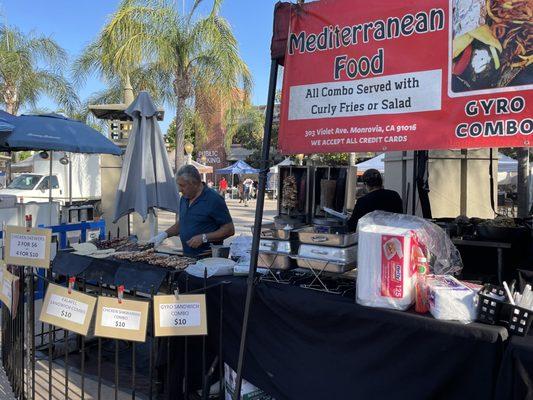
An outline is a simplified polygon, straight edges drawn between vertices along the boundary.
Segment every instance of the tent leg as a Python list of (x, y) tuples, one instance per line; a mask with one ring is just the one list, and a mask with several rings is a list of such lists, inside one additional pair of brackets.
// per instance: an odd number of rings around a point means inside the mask
[(278, 61), (274, 59), (271, 62), (269, 89), (263, 141), (262, 146), (262, 153), (259, 176), (257, 201), (254, 226), (250, 265), (247, 281), (247, 291), (241, 336), (237, 372), (235, 395), (236, 400), (240, 400), (240, 395), (242, 383), (242, 373), (243, 369), (249, 316), (252, 302), (255, 283), (255, 276), (257, 268), (259, 242), (260, 240), (260, 228), (262, 224), (265, 192), (267, 176), (272, 127), (273, 115), (278, 68)]

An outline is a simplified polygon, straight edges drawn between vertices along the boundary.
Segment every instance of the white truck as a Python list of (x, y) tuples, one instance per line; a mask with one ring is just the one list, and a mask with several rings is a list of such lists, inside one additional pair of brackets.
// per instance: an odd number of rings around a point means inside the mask
[[(73, 154), (69, 155), (67, 164), (60, 163), (60, 159), (66, 160), (64, 152), (53, 152), (52, 173), (50, 178), (50, 159), (44, 159), (37, 153), (22, 162), (13, 165), (13, 169), (17, 175), (7, 187), (0, 190), (0, 195), (16, 195), (18, 203), (39, 202), (47, 202), (49, 198), (49, 184), (52, 183), (52, 200), (63, 205), (68, 204), (72, 198), (72, 205), (91, 204), (98, 209), (101, 196), (100, 155)], [(71, 180), (72, 188), (68, 187)]]

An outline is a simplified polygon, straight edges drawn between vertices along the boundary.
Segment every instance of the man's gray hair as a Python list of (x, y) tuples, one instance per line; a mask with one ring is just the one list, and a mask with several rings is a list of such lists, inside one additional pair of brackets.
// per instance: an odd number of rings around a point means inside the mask
[(192, 165), (185, 165), (178, 169), (177, 176), (178, 178), (181, 177), (189, 182), (200, 183), (202, 180), (200, 173), (196, 167)]

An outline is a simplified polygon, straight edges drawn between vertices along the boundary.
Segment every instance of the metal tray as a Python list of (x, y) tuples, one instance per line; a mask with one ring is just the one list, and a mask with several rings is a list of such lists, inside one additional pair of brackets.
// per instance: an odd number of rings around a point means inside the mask
[(267, 268), (277, 270), (285, 270), (292, 269), (296, 267), (294, 260), (290, 258), (290, 256), (285, 254), (281, 254), (273, 252), (264, 252), (260, 251), (258, 255), (258, 262), (257, 266), (263, 268)]
[(346, 247), (355, 245), (358, 241), (358, 237), (357, 233), (339, 234), (321, 233), (317, 233), (314, 227), (305, 227), (307, 228), (300, 229), (296, 231), (298, 235), (300, 242), (304, 244), (308, 244), (335, 247)]
[(259, 251), (283, 253), (284, 254), (290, 254), (292, 249), (292, 243), (289, 241), (275, 240), (271, 240), (261, 239), (259, 246)]
[(357, 246), (343, 247), (332, 247), (303, 244), (299, 246), (298, 256), (300, 257), (346, 264), (356, 264), (357, 260)]
[[(275, 224), (273, 223), (271, 224), (261, 225), (260, 236), (263, 239), (286, 240), (290, 240), (295, 235), (291, 235), (292, 230), (284, 229), (280, 229), (276, 228)], [(252, 227), (252, 235), (254, 232), (254, 227)]]
[(314, 259), (305, 257), (294, 256), (291, 258), (295, 259), (298, 267), (303, 268), (316, 270), (321, 272), (340, 273), (345, 273), (352, 270), (356, 268), (356, 263), (342, 263), (325, 260)]

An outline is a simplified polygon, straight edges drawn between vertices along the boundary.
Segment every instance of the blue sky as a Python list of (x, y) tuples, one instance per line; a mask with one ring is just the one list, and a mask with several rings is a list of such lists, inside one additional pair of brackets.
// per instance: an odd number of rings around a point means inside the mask
[[(53, 37), (69, 54), (73, 60), (81, 51), (97, 34), (120, 2), (117, 0), (0, 0), (2, 18), (12, 25), (16, 25), (25, 32), (32, 31)], [(251, 70), (254, 79), (253, 104), (266, 104), (270, 63), (269, 50), (272, 27), (273, 6), (277, 0), (225, 0), (222, 7), (222, 14), (231, 24), (240, 46), (241, 55)], [(97, 77), (91, 77), (80, 91), (80, 97), (85, 98), (92, 93), (104, 87)], [(55, 109), (54, 104), (44, 97), (40, 102), (39, 107), (50, 109)], [(167, 115), (162, 125), (163, 133), (170, 122), (172, 110), (167, 110)], [(182, 8), (182, 0), (176, 0), (178, 8)], [(186, 0), (185, 3), (190, 7), (192, 0)], [(210, 5), (210, 0), (205, 0)]]

